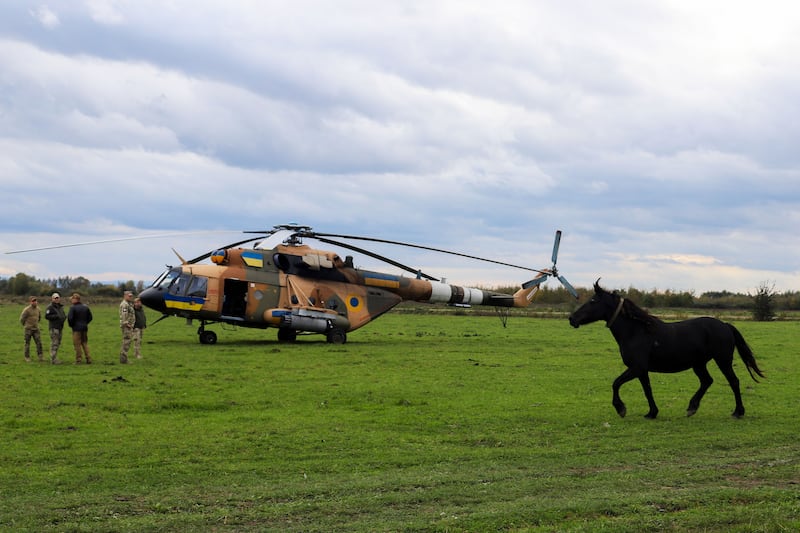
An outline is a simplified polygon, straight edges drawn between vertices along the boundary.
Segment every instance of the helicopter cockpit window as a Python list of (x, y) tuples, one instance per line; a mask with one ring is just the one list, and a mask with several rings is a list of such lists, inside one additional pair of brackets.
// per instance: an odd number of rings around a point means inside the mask
[(175, 279), (180, 273), (180, 270), (171, 269), (164, 272), (153, 282), (152, 287), (169, 287)]
[(196, 276), (190, 280), (187, 290), (187, 294), (188, 296), (205, 298), (207, 292), (208, 278), (204, 277)]
[(190, 279), (190, 275), (186, 274), (182, 274), (173, 281), (169, 287), (169, 293), (175, 295), (182, 296), (186, 295), (186, 290)]
[[(176, 277), (174, 275), (168, 287), (168, 292), (173, 295), (180, 296), (200, 297), (205, 298), (207, 293), (208, 278), (200, 276), (192, 276), (186, 273), (182, 273)], [(166, 279), (161, 284), (167, 285)]]

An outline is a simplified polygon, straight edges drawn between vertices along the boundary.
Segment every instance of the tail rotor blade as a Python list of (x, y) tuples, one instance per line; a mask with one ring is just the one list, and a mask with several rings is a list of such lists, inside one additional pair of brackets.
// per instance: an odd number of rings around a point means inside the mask
[(561, 230), (557, 230), (556, 232), (553, 250), (552, 255), (552, 262), (554, 266), (557, 261), (557, 257), (562, 233)]
[(562, 284), (574, 298), (578, 299), (579, 297), (577, 292), (572, 285), (568, 282), (564, 276), (559, 275), (558, 278), (559, 280)]

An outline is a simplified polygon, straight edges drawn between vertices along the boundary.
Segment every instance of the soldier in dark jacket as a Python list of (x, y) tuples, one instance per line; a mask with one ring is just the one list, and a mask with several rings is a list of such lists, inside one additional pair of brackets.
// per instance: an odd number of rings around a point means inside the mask
[(51, 302), (45, 312), (45, 317), (49, 323), (49, 332), (51, 340), (50, 355), (52, 364), (61, 364), (57, 357), (57, 353), (61, 344), (63, 327), (66, 320), (66, 315), (58, 293), (53, 293), (51, 297)]
[(90, 308), (81, 302), (81, 295), (78, 293), (74, 293), (71, 298), (71, 306), (67, 316), (67, 320), (73, 332), (73, 340), (76, 356), (76, 364), (81, 364), (84, 353), (87, 364), (91, 364), (88, 342), (88, 327), (93, 318)]
[(141, 350), (141, 345), (143, 338), (143, 331), (147, 326), (146, 316), (145, 311), (142, 305), (141, 299), (137, 297), (134, 301), (133, 306), (134, 306), (135, 318), (133, 329), (133, 334), (134, 352), (137, 359), (142, 359)]

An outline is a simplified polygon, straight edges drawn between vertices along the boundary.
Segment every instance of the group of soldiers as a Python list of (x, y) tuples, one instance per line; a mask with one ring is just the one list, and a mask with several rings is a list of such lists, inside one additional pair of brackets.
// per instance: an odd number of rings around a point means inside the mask
[[(50, 364), (61, 364), (58, 355), (65, 323), (71, 327), (76, 364), (81, 364), (85, 360), (86, 364), (92, 364), (88, 342), (89, 323), (93, 320), (92, 312), (88, 306), (81, 302), (81, 295), (75, 292), (71, 297), (71, 305), (67, 313), (64, 308), (59, 293), (52, 293), (50, 305), (45, 309), (45, 318), (49, 323), (50, 347)], [(146, 315), (139, 298), (135, 298), (132, 292), (126, 290), (119, 308), (120, 327), (122, 332), (122, 342), (119, 355), (121, 364), (127, 364), (129, 348), (133, 344), (135, 358), (141, 358), (141, 344), (146, 323)], [(41, 319), (41, 310), (38, 306), (38, 298), (33, 295), (19, 317), (24, 330), (24, 356), (26, 362), (30, 362), (30, 347), (32, 339), (35, 345), (39, 361), (44, 362), (43, 348), (39, 326)]]

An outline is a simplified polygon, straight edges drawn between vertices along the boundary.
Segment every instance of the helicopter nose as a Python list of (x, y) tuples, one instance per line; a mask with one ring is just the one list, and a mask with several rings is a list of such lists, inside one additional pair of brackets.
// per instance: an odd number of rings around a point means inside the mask
[(154, 310), (164, 313), (166, 310), (165, 300), (161, 290), (153, 287), (149, 287), (141, 292), (139, 295), (143, 305)]

